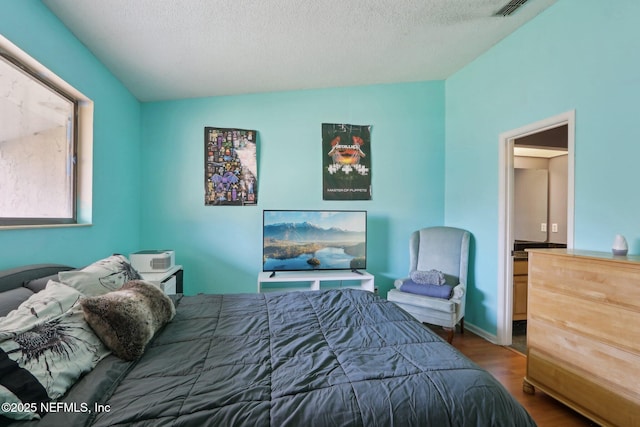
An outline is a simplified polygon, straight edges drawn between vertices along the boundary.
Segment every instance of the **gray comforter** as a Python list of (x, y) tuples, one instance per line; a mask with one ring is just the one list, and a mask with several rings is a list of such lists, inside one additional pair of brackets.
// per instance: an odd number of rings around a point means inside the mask
[(111, 355), (75, 385), (64, 401), (69, 405), (60, 412), (47, 414), (39, 425), (150, 426), (411, 426), (531, 426), (536, 425), (528, 414), (494, 378), (396, 306), (367, 292), (356, 290), (328, 290), (330, 291), (226, 295), (204, 295), (176, 298), (177, 316), (158, 335), (137, 362), (124, 362)]

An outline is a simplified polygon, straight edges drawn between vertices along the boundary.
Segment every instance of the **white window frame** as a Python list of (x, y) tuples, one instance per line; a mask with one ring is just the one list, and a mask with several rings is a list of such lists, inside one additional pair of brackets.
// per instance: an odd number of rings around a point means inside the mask
[(39, 77), (41, 81), (72, 98), (77, 103), (76, 124), (75, 128), (76, 134), (76, 139), (75, 217), (75, 221), (71, 223), (53, 223), (45, 219), (41, 221), (32, 219), (4, 221), (0, 223), (0, 229), (35, 228), (85, 226), (91, 224), (92, 218), (93, 124), (93, 112), (94, 108), (93, 101), (84, 95), (1, 35), (0, 36), (0, 52)]

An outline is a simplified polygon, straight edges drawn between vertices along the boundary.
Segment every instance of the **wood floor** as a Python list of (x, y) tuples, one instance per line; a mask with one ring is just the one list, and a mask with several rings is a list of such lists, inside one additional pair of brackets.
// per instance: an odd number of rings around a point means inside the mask
[[(596, 424), (538, 390), (537, 389), (535, 395), (528, 395), (522, 392), (522, 381), (526, 371), (526, 357), (514, 350), (506, 347), (495, 345), (468, 331), (461, 335), (458, 330), (455, 335), (452, 344), (465, 355), (495, 376), (516, 399), (524, 406), (540, 427), (563, 427), (586, 426), (598, 426)], [(434, 331), (444, 338), (446, 334), (441, 328), (433, 327)]]

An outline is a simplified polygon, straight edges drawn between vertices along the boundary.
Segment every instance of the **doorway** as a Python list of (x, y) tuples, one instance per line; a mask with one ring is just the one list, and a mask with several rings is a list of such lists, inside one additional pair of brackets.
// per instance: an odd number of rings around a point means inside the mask
[[(541, 138), (546, 132), (557, 133), (562, 127), (566, 127), (566, 218), (566, 222), (555, 219), (534, 219), (538, 233), (544, 231), (543, 235), (548, 236), (549, 231), (563, 234), (566, 230), (566, 248), (573, 248), (574, 224), (574, 180), (575, 160), (574, 156), (575, 134), (575, 112), (571, 111), (526, 126), (503, 133), (499, 138), (500, 147), (499, 212), (499, 225), (498, 252), (499, 256), (498, 271), (498, 315), (496, 343), (502, 345), (512, 345), (514, 298), (514, 272), (522, 273), (519, 269), (514, 271), (514, 260), (516, 236), (515, 193), (516, 184), (515, 173), (517, 163), (514, 154), (514, 148), (520, 146), (531, 146), (529, 148), (541, 148), (548, 151), (551, 147)], [(544, 243), (548, 243), (548, 237), (537, 239)], [(520, 227), (522, 221), (518, 221), (518, 227)], [(550, 210), (546, 209), (548, 216)]]

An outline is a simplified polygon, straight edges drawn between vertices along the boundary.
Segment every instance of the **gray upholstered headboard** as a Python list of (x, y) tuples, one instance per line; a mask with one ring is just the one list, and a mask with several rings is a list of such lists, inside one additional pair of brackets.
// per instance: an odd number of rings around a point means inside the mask
[(14, 309), (36, 292), (38, 292), (44, 288), (50, 279), (57, 280), (57, 272), (75, 269), (73, 267), (57, 264), (34, 264), (0, 271), (0, 317), (4, 316)]

